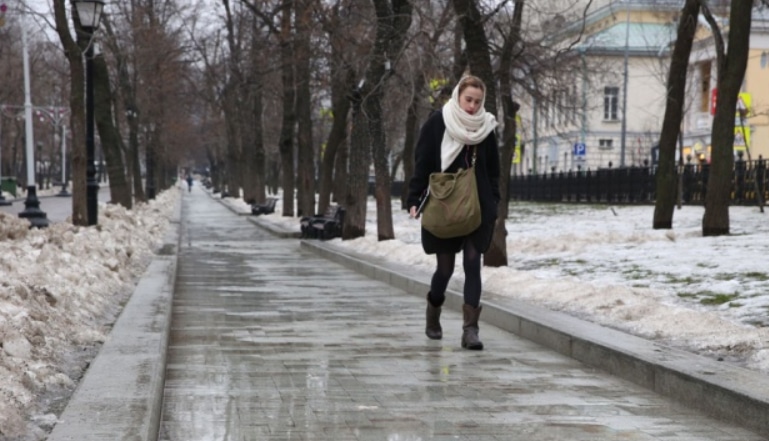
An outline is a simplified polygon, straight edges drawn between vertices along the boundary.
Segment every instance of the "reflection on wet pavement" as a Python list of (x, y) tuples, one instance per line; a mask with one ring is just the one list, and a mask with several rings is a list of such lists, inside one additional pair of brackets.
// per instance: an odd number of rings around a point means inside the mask
[(430, 341), (424, 335), (423, 299), (367, 278), (301, 250), (296, 240), (276, 239), (232, 213), (201, 191), (184, 194), (184, 226), (168, 358), (163, 420), (160, 441), (260, 440), (375, 440), (398, 441), (445, 440), (550, 440), (556, 441), (635, 440), (708, 440), (757, 441), (764, 438), (707, 418), (627, 382), (605, 375), (535, 344), (489, 326), (482, 326), (481, 334), (487, 349), (479, 353), (460, 349), (461, 316), (448, 310), (443, 315), (444, 341)]

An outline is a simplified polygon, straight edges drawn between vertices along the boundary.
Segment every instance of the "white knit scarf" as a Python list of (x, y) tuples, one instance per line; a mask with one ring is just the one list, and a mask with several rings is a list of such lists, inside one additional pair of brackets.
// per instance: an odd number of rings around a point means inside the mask
[(471, 116), (461, 108), (459, 102), (459, 87), (460, 82), (453, 90), (451, 98), (443, 107), (442, 113), (446, 128), (441, 145), (441, 171), (445, 171), (452, 163), (465, 145), (476, 145), (482, 142), (497, 125), (495, 116), (485, 111), (484, 107), (485, 101), (485, 94), (478, 111)]

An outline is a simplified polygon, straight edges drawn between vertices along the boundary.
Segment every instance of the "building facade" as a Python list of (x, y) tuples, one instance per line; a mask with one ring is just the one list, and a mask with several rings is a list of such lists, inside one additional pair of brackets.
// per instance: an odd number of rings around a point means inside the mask
[[(547, 91), (538, 99), (526, 97), (521, 100), (523, 153), (519, 162), (513, 169), (515, 173), (530, 173), (640, 166), (654, 163), (666, 102), (667, 75), (682, 1), (613, 1), (592, 10), (585, 19), (567, 26), (558, 38), (568, 39), (582, 31), (582, 39), (570, 48), (569, 68), (555, 91)], [(717, 73), (713, 37), (707, 24), (702, 20), (690, 60), (689, 83), (679, 154), (683, 159), (708, 161)], [(769, 158), (769, 42), (768, 21), (758, 9), (754, 15), (749, 62), (741, 97), (748, 107), (744, 119), (737, 119), (735, 155)]]

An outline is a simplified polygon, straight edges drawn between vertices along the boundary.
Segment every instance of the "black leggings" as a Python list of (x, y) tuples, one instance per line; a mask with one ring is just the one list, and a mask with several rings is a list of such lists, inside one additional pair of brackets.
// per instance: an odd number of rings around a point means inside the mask
[[(482, 287), (481, 278), (481, 255), (470, 240), (465, 240), (463, 247), (463, 267), (465, 276), (465, 280), (463, 292), (464, 298), (464, 303), (472, 306), (476, 308), (480, 305), (481, 291)], [(450, 279), (453, 274), (456, 254), (451, 253), (447, 254), (436, 253), (437, 266), (432, 278), (430, 288), (430, 302), (435, 305), (441, 305), (445, 299), (445, 293)]]

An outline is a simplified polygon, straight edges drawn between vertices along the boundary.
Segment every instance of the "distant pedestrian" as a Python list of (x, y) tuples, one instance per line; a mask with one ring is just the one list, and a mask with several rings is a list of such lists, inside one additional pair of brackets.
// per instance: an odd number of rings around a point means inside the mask
[(186, 180), (188, 184), (188, 190), (190, 193), (192, 188), (193, 182), (193, 178), (189, 173), (186, 178)]
[(442, 330), (439, 319), (447, 287), (454, 270), (456, 254), (462, 250), (465, 279), (463, 293), (464, 297), (462, 347), (474, 350), (483, 350), (483, 344), (480, 340), (478, 322), (481, 311), (481, 256), (490, 246), (500, 198), (499, 187), (500, 166), (498, 148), (494, 130), (497, 125), (496, 117), (484, 110), (486, 86), (480, 78), (469, 75), (463, 77), (453, 90), (451, 97), (441, 110), (433, 112), (422, 127), (415, 151), (414, 173), (409, 182), (408, 195), (408, 206), (411, 217), (418, 218), (417, 208), (428, 186), (430, 174), (434, 172), (454, 172), (474, 166), (481, 211), (481, 225), (469, 235), (445, 239), (439, 238), (422, 228), (421, 239), (425, 254), (436, 254), (436, 269), (431, 279), (430, 290), (427, 296), (426, 323), (426, 335), (431, 339), (442, 339)]

